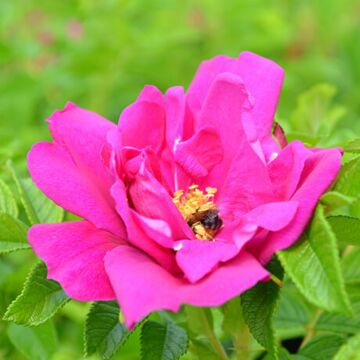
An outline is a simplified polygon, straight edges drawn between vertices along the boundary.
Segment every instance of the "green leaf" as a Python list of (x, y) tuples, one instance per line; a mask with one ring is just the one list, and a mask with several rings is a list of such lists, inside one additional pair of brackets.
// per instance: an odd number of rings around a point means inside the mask
[(241, 333), (244, 321), (242, 314), (242, 310), (240, 297), (235, 297), (220, 307), (223, 314), (223, 320), (222, 327), (225, 334), (232, 336), (236, 336)]
[(294, 244), (291, 248), (278, 252), (279, 258), (288, 275), (289, 275), (300, 291), (309, 301), (326, 310), (351, 315), (351, 310), (349, 301), (345, 289), (344, 282), (341, 271), (340, 262), (335, 235), (333, 233), (329, 224), (326, 220), (322, 207), (318, 206), (312, 222), (299, 241)]
[(200, 338), (192, 338), (189, 347), (189, 351), (197, 356), (197, 359), (215, 360), (219, 360), (219, 356), (215, 351), (208, 338), (202, 338), (198, 337)]
[(10, 169), (11, 173), (16, 185), (22, 203), (26, 212), (28, 218), (31, 224), (44, 223), (49, 223), (60, 222), (63, 218), (64, 211), (42, 193), (29, 178), (25, 179), (22, 179), (18, 177), (10, 162), (8, 162), (8, 168)]
[(314, 360), (328, 360), (333, 359), (333, 357), (337, 352), (339, 348), (343, 345), (347, 338), (339, 335), (331, 334), (321, 334), (323, 335), (318, 335), (311, 339), (299, 352), (300, 357), (296, 356), (292, 357), (295, 359)]
[(297, 336), (302, 336), (305, 332), (305, 327), (310, 321), (310, 310), (303, 299), (302, 295), (299, 292), (292, 284), (286, 284), (280, 293), (280, 300), (278, 308), (274, 318), (274, 323), (278, 333), (278, 335), (285, 339)]
[(180, 358), (180, 356), (186, 353), (188, 345), (188, 337), (185, 330), (174, 323), (169, 321), (164, 324), (154, 321), (148, 321), (142, 326), (141, 337), (141, 360), (176, 360)]
[(27, 226), (20, 221), (14, 218), (10, 215), (5, 213), (0, 213), (0, 254), (6, 253), (18, 250), (31, 248), (27, 241)]
[(360, 290), (358, 286), (348, 286), (347, 288), (349, 296), (353, 310), (354, 316), (351, 317), (339, 314), (323, 313), (320, 317), (316, 324), (316, 329), (321, 330), (330, 331), (343, 334), (353, 334), (357, 333), (360, 329)]
[(190, 335), (194, 337), (201, 335), (208, 336), (209, 332), (208, 326), (212, 330), (214, 326), (213, 316), (211, 310), (208, 308), (200, 308), (193, 306), (187, 305), (185, 309), (187, 316), (187, 323), (186, 325)]
[(329, 213), (335, 213), (335, 211), (338, 211), (345, 207), (347, 207), (353, 203), (354, 199), (354, 198), (346, 196), (338, 192), (334, 191), (329, 191), (322, 196), (320, 200), (322, 205), (324, 205), (325, 211), (325, 212), (328, 216)]
[(347, 254), (342, 258), (342, 265), (343, 273), (346, 283), (353, 284), (359, 284), (360, 282), (360, 248), (356, 247), (358, 248), (354, 248)]
[(8, 214), (13, 217), (16, 218), (18, 217), (18, 210), (17, 206), (16, 201), (10, 189), (4, 181), (0, 179), (0, 212), (2, 212)]
[(47, 279), (47, 270), (44, 263), (37, 264), (29, 275), (24, 285), (22, 292), (9, 306), (5, 314), (4, 319), (10, 321), (20, 324), (31, 326), (43, 323), (53, 316), (69, 299), (68, 297), (57, 282)]
[(355, 336), (351, 337), (340, 349), (337, 353), (334, 358), (334, 360), (360, 360), (360, 333)]
[(360, 153), (360, 139), (353, 139), (342, 146), (344, 151), (347, 152), (356, 153)]
[(334, 186), (334, 190), (343, 194), (347, 196), (354, 197), (359, 197), (360, 191), (360, 175), (359, 177), (360, 169), (360, 156), (354, 159), (343, 165), (338, 175), (337, 180)]
[(297, 105), (290, 119), (291, 125), (293, 130), (308, 133), (314, 135), (328, 133), (339, 119), (343, 116), (345, 112), (343, 108), (338, 106), (332, 106), (331, 102), (336, 93), (336, 89), (334, 86), (327, 84), (318, 84), (298, 97)]
[[(273, 323), (273, 317), (278, 303), (279, 295), (279, 287), (271, 281), (267, 282), (261, 282), (241, 295), (241, 303), (243, 311), (243, 315), (251, 333), (254, 337), (268, 352), (272, 358), (277, 358), (277, 352), (278, 350), (275, 343), (275, 339)], [(270, 272), (280, 278), (283, 276), (283, 271), (280, 264), (275, 257), (270, 263), (268, 267)]]
[(30, 360), (49, 360), (57, 347), (57, 340), (56, 331), (51, 321), (37, 327), (27, 327), (11, 323), (6, 331), (10, 340), (20, 353)]
[(125, 342), (131, 332), (119, 321), (120, 311), (118, 304), (114, 301), (110, 302), (99, 301), (92, 304), (92, 305), (87, 317), (85, 331), (85, 352), (87, 356), (97, 352), (101, 355), (102, 359), (110, 359), (114, 354)]
[(332, 229), (335, 234), (338, 241), (340, 245), (355, 245), (360, 246), (360, 219), (354, 217), (344, 216), (338, 215), (340, 216), (330, 216), (326, 219), (330, 224)]

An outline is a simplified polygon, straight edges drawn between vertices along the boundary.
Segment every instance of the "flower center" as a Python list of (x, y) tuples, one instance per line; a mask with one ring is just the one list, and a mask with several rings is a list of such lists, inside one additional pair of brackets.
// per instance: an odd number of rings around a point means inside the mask
[(191, 185), (186, 193), (182, 189), (175, 192), (172, 199), (185, 220), (191, 228), (198, 240), (212, 240), (223, 224), (218, 211), (213, 200), (217, 189), (212, 187), (207, 187), (204, 192), (199, 189), (197, 185)]

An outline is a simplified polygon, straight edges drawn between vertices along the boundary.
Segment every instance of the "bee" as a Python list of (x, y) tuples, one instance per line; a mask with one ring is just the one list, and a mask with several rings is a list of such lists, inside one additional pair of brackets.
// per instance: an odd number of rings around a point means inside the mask
[(219, 215), (219, 211), (216, 209), (210, 209), (203, 211), (198, 211), (191, 215), (191, 216), (187, 221), (188, 225), (192, 228), (193, 232), (198, 235), (198, 236), (207, 240), (212, 240), (215, 234), (222, 226), (223, 222)]

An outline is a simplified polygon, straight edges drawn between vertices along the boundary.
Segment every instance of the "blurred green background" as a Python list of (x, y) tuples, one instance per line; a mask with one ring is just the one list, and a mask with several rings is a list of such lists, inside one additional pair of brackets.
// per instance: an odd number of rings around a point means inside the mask
[[(88, 0), (67, 1), (47, 0), (2, 0), (0, 4), (0, 166), (10, 157), (21, 172), (25, 173), (25, 156), (32, 143), (49, 137), (44, 119), (55, 109), (60, 108), (69, 100), (115, 121), (124, 107), (134, 100), (144, 84), (153, 84), (163, 90), (173, 85), (188, 86), (199, 63), (203, 60), (219, 54), (234, 56), (244, 50), (249, 50), (274, 60), (286, 69), (286, 78), (277, 117), (281, 124), (295, 133), (301, 133), (302, 102), (312, 102), (311, 110), (318, 111), (317, 97), (332, 102), (331, 108), (321, 109), (319, 116), (328, 115), (330, 120), (339, 122), (329, 143), (336, 144), (339, 139), (345, 139), (360, 135), (360, 2), (356, 0), (307, 0), (303, 1), (269, 0), (195, 0), (138, 0), (124, 1), (106, 0), (102, 1)], [(88, 305), (69, 303), (55, 320), (59, 345), (52, 359), (82, 359), (82, 326)], [(27, 272), (35, 257), (30, 254), (0, 256), (0, 313), (19, 292)], [(5, 326), (3, 322), (0, 326), (0, 358), (24, 359), (5, 335)], [(137, 345), (138, 339), (135, 335), (117, 357), (124, 359), (138, 359)], [(327, 82), (319, 88), (312, 86)], [(308, 124), (307, 133), (313, 124)]]

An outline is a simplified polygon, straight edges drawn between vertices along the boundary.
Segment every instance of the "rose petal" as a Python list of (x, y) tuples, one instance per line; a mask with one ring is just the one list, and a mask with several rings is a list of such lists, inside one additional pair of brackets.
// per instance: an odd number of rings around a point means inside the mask
[(36, 185), (50, 198), (61, 207), (91, 222), (99, 228), (105, 229), (112, 232), (120, 237), (124, 235), (124, 226), (122, 221), (115, 209), (115, 203), (111, 196), (102, 187), (98, 186), (98, 182), (93, 181), (93, 177), (89, 177), (86, 171), (84, 172), (74, 161), (68, 150), (57, 144), (43, 142), (34, 145), (28, 155), (28, 165), (31, 176)]
[(268, 278), (268, 273), (249, 253), (242, 253), (234, 260), (225, 264), (196, 284), (189, 284), (184, 280), (171, 275), (147, 256), (135, 249), (125, 246), (121, 246), (108, 253), (105, 259), (105, 266), (125, 318), (126, 323), (129, 328), (133, 327), (135, 323), (151, 312), (157, 310), (166, 310), (177, 311), (182, 303), (186, 303), (198, 306), (218, 306), (256, 284), (257, 282)]
[(105, 231), (98, 229), (86, 221), (77, 221), (54, 224), (47, 224), (35, 225), (31, 227), (28, 233), (29, 241), (35, 252), (46, 263), (48, 270), (48, 278), (58, 281), (64, 289), (67, 294), (74, 299), (82, 301), (114, 300), (114, 294), (107, 275), (105, 272), (103, 259), (106, 253), (124, 242)]
[(294, 218), (287, 227), (279, 231), (271, 233), (261, 245), (251, 250), (262, 263), (267, 263), (275, 252), (286, 248), (293, 244), (299, 237), (305, 228), (309, 221), (316, 205), (320, 197), (332, 183), (337, 175), (341, 165), (341, 152), (337, 149), (325, 149), (315, 153), (306, 160), (305, 164), (298, 187), (291, 200), (299, 202), (298, 210)]

